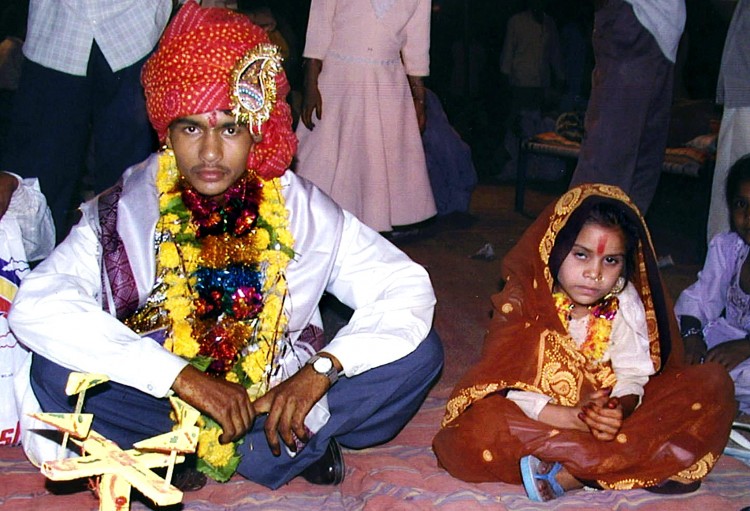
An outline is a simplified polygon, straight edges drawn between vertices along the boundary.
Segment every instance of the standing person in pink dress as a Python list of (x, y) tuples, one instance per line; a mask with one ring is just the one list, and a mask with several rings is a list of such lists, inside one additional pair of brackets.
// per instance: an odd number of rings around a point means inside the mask
[(427, 172), (420, 132), (424, 127), (424, 89), (421, 78), (429, 73), (430, 0), (312, 0), (305, 49), (305, 91), (301, 121), (296, 132), (299, 139), (296, 171), (325, 191), (337, 202), (374, 230), (390, 233), (395, 227), (418, 223), (436, 215), (436, 208)]

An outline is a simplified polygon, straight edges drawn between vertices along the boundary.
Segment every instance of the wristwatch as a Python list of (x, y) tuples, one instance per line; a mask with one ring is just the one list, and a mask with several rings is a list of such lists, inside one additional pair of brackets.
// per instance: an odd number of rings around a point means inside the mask
[(312, 366), (313, 370), (319, 374), (325, 376), (329, 379), (331, 386), (337, 382), (339, 375), (335, 367), (331, 358), (317, 354), (307, 360), (307, 364)]

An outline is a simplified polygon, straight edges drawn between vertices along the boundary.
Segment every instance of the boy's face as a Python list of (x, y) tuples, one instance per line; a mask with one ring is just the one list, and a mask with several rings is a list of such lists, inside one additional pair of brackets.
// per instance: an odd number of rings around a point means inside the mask
[(586, 307), (599, 301), (612, 290), (619, 277), (624, 274), (625, 260), (626, 256), (624, 235), (619, 227), (610, 227), (592, 223), (585, 223), (578, 235), (571, 250), (563, 261), (557, 276), (558, 285), (577, 306)]
[(174, 151), (178, 168), (182, 175), (197, 192), (221, 203), (225, 191), (245, 173), (248, 155), (253, 145), (252, 138), (247, 127), (236, 122), (234, 116), (224, 111), (216, 111), (188, 116), (175, 120), (170, 126), (166, 141), (168, 146)]
[(730, 212), (733, 230), (748, 244), (750, 244), (750, 181), (744, 181), (739, 184), (737, 192), (730, 202)]

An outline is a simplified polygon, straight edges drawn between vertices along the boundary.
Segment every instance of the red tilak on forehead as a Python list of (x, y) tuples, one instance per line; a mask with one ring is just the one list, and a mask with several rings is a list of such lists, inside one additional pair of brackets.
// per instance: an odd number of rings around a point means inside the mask
[(213, 128), (214, 127), (216, 127), (218, 120), (217, 112), (216, 111), (212, 111), (211, 113), (210, 111), (208, 118), (209, 126)]
[(597, 255), (601, 255), (603, 254), (608, 240), (608, 236), (607, 235), (603, 235), (599, 238), (598, 242), (597, 251)]

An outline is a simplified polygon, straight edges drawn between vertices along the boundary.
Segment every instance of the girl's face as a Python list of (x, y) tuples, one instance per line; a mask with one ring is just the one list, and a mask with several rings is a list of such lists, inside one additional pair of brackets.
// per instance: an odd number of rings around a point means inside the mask
[(730, 210), (732, 223), (734, 231), (748, 244), (750, 244), (750, 181), (742, 181), (739, 185), (737, 192), (732, 198), (730, 202)]
[(624, 274), (626, 255), (624, 234), (619, 227), (604, 226), (593, 223), (586, 223), (582, 228), (570, 252), (563, 261), (558, 273), (557, 282), (562, 291), (566, 293), (575, 305), (584, 307), (594, 304), (600, 300), (612, 290), (618, 278)]

